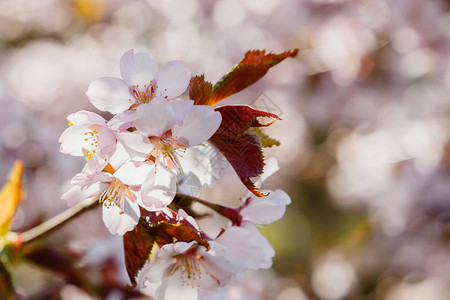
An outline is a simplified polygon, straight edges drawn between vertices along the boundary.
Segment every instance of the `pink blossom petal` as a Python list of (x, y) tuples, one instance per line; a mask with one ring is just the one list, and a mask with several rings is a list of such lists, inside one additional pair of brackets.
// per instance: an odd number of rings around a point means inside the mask
[(133, 157), (133, 159), (141, 161), (145, 160), (154, 147), (150, 142), (148, 138), (144, 136), (137, 132), (122, 132), (116, 134), (117, 137), (121, 144), (129, 155)]
[(119, 140), (116, 145), (116, 149), (114, 153), (109, 159), (109, 164), (116, 170), (125, 163), (131, 158), (121, 142)]
[(168, 277), (164, 278), (160, 286), (158, 287), (156, 295), (156, 299), (173, 300), (181, 300), (179, 299), (188, 300), (197, 300), (198, 296), (199, 286), (194, 286), (188, 285), (184, 282), (186, 275), (182, 274), (179, 270)]
[(79, 202), (87, 200), (97, 196), (103, 191), (107, 188), (108, 184), (98, 182), (85, 189), (83, 189), (79, 186), (74, 186), (61, 196), (61, 200), (62, 199), (66, 201), (68, 206), (72, 206), (78, 203)]
[(176, 262), (176, 258), (173, 258), (169, 259), (159, 260), (152, 263), (147, 267), (143, 268), (141, 272), (142, 276), (140, 278), (140, 282), (145, 285), (145, 281), (149, 281), (151, 283), (158, 283), (162, 281), (165, 276), (167, 276), (167, 270)]
[(179, 160), (183, 174), (190, 175), (194, 175), (199, 181), (201, 185), (211, 185), (215, 180), (214, 173), (212, 169), (211, 158), (205, 153), (198, 148), (199, 146), (192, 148), (187, 148), (182, 157), (179, 158)]
[(67, 120), (74, 125), (80, 125), (89, 126), (97, 124), (102, 126), (105, 125), (105, 119), (99, 115), (95, 113), (88, 111), (83, 110), (70, 114), (67, 118)]
[(108, 121), (107, 124), (108, 128), (109, 128), (114, 131), (118, 131), (120, 132), (124, 131), (133, 126), (132, 124), (133, 122), (136, 118), (136, 112), (133, 110), (127, 110), (117, 114)]
[(124, 81), (131, 87), (136, 86), (134, 87), (144, 88), (144, 85), (148, 86), (155, 78), (158, 73), (158, 66), (156, 62), (147, 54), (143, 53), (134, 53), (134, 49), (130, 49), (123, 55), (120, 61), (120, 67), (121, 75)]
[(196, 230), (200, 231), (200, 230), (197, 223), (194, 218), (186, 213), (183, 209), (179, 209), (178, 211), (178, 215), (182, 218), (184, 219), (192, 225)]
[(258, 198), (255, 196), (251, 196), (248, 205), (243, 208), (240, 213), (244, 221), (249, 221), (256, 224), (269, 224), (281, 218), (284, 214), (286, 209), (286, 205), (290, 204), (291, 200), (288, 194), (282, 190), (277, 190), (274, 192), (270, 191), (263, 191), (266, 192), (270, 192), (269, 195), (263, 198)]
[(143, 104), (138, 107), (136, 111), (137, 117), (134, 123), (135, 126), (139, 131), (148, 136), (154, 136), (158, 137), (162, 136), (165, 132), (172, 128), (173, 126), (179, 118), (176, 113), (169, 101), (163, 98), (154, 98), (151, 102), (147, 104)]
[[(275, 255), (275, 252), (268, 240), (262, 235), (257, 227), (253, 223), (247, 222), (243, 222), (240, 227), (247, 230), (251, 234), (254, 244), (259, 246), (257, 246), (260, 252), (256, 252), (259, 254), (259, 267), (258, 268), (267, 269), (271, 267), (273, 262), (272, 263), (272, 259)], [(254, 270), (258, 259), (256, 257), (253, 261), (255, 264), (253, 268)]]
[(170, 257), (172, 257), (185, 252), (192, 248), (197, 247), (198, 243), (194, 241), (190, 241), (192, 242), (178, 242), (164, 245), (160, 250), (157, 255), (158, 260), (159, 259), (166, 259)]
[[(97, 174), (105, 172), (101, 172), (108, 163), (106, 158), (103, 156), (94, 156), (89, 160), (88, 160), (82, 171), (74, 176), (71, 181), (71, 184), (80, 186), (83, 190), (84, 189), (91, 185), (96, 181), (98, 181)], [(102, 182), (106, 182), (106, 180), (99, 180)]]
[(141, 186), (144, 181), (148, 175), (150, 171), (154, 171), (154, 167), (148, 163), (138, 163), (130, 161), (121, 166), (114, 174), (114, 177), (118, 179), (123, 183), (129, 186)]
[(113, 155), (116, 149), (116, 142), (117, 142), (116, 138), (114, 134), (110, 129), (105, 126), (103, 126), (100, 130), (98, 134), (97, 142), (97, 146), (100, 152), (109, 156)]
[(168, 102), (169, 104), (172, 108), (174, 112), (174, 124), (179, 125), (181, 126), (187, 113), (192, 109), (194, 102), (195, 101), (189, 100), (172, 100)]
[(182, 126), (174, 126), (172, 130), (172, 135), (187, 147), (193, 147), (207, 140), (216, 132), (220, 125), (222, 118), (220, 113), (215, 111), (211, 107), (204, 105), (194, 105), (185, 118)]
[(107, 227), (111, 234), (116, 234), (123, 235), (127, 232), (133, 230), (139, 220), (140, 216), (139, 206), (135, 203), (125, 200), (123, 204), (123, 209), (115, 205), (108, 206), (105, 202), (103, 205), (103, 212), (102, 216), (106, 227)]
[(114, 181), (114, 177), (110, 173), (104, 172), (99, 172), (95, 174), (94, 173), (94, 178), (93, 180), (98, 182), (107, 183), (109, 184), (110, 182)]
[(253, 225), (256, 231), (251, 230), (251, 231), (245, 228), (234, 226), (229, 228), (215, 240), (230, 250), (229, 251), (229, 256), (231, 260), (242, 268), (242, 270), (249, 269), (269, 268), (272, 264), (272, 258), (275, 253), (270, 244), (259, 232), (257, 228)]
[(210, 290), (214, 290), (220, 287), (227, 285), (231, 279), (231, 276), (235, 274), (239, 271), (239, 266), (231, 261), (229, 258), (229, 250), (225, 247), (219, 243), (215, 241), (209, 241), (210, 248), (211, 249), (207, 251), (205, 247), (198, 247), (197, 254), (203, 257), (200, 262), (204, 267), (207, 273), (209, 278), (205, 278), (205, 281), (203, 277), (199, 284), (204, 289)]
[(171, 203), (176, 193), (176, 174), (170, 170), (160, 166), (154, 168), (154, 172), (151, 171), (148, 177), (143, 184), (141, 190), (141, 195), (144, 208), (150, 211), (154, 211), (159, 210)]
[(135, 102), (134, 98), (130, 93), (128, 85), (122, 80), (118, 78), (109, 77), (105, 77), (94, 81), (90, 85), (86, 93), (86, 94), (93, 105), (98, 109), (102, 111), (107, 111), (111, 113), (116, 114), (126, 110)]
[(59, 141), (61, 144), (60, 148), (60, 152), (76, 156), (84, 156), (86, 151), (86, 144), (84, 140), (85, 138), (85, 133), (92, 131), (86, 126), (70, 126), (63, 132), (59, 139)]
[(162, 66), (159, 72), (157, 83), (156, 95), (165, 97), (171, 99), (180, 96), (187, 88), (192, 74), (190, 69), (184, 62), (180, 61), (172, 61)]

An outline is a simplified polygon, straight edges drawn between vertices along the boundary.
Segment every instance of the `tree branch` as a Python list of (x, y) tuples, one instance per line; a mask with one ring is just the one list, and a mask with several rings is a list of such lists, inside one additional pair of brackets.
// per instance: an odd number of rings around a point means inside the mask
[(95, 207), (98, 202), (98, 198), (93, 198), (80, 202), (59, 214), (52, 218), (46, 221), (31, 229), (21, 233), (10, 232), (8, 239), (15, 244), (27, 243), (54, 231), (75, 217)]

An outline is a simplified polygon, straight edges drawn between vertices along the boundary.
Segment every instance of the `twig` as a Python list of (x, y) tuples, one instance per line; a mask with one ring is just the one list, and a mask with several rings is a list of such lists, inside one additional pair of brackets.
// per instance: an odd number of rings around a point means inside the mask
[(21, 233), (10, 232), (10, 238), (7, 238), (14, 243), (26, 243), (36, 239), (53, 231), (57, 229), (75, 217), (93, 208), (98, 202), (97, 198), (93, 198), (80, 202), (59, 214), (54, 217), (31, 229)]

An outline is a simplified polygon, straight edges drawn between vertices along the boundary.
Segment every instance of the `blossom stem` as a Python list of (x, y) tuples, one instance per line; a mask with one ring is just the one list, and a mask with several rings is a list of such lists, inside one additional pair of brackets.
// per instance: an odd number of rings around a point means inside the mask
[(227, 218), (235, 224), (239, 224), (240, 222), (239, 208), (237, 208), (229, 207), (218, 204), (214, 204), (204, 200), (179, 193), (176, 193), (180, 200), (181, 199), (185, 199), (187, 198), (192, 201), (195, 201), (204, 205), (215, 211), (223, 216)]
[(24, 243), (30, 242), (34, 240), (52, 232), (60, 227), (77, 216), (95, 207), (98, 202), (98, 199), (94, 198), (80, 202), (59, 214), (48, 220), (26, 231), (21, 233), (11, 232), (8, 233), (8, 240), (16, 245), (20, 245)]

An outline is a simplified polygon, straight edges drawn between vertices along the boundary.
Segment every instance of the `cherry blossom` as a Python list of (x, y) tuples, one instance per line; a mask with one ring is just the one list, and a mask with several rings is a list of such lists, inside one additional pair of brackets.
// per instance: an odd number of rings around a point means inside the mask
[(289, 196), (286, 192), (282, 190), (278, 190), (274, 191), (264, 190), (265, 193), (270, 193), (267, 197), (262, 198), (258, 198), (252, 195), (247, 198), (245, 203), (241, 206), (240, 213), (243, 222), (249, 222), (260, 225), (263, 224), (269, 224), (281, 218), (284, 214), (286, 209), (286, 205), (290, 204), (291, 200)]
[(124, 54), (120, 61), (120, 68), (122, 79), (113, 77), (103, 77), (91, 83), (86, 93), (90, 101), (97, 109), (115, 114), (125, 111), (131, 107), (137, 106), (143, 103), (148, 103), (153, 99), (157, 97), (163, 97), (167, 99), (172, 99), (181, 95), (187, 89), (191, 75), (190, 69), (181, 61), (171, 61), (159, 68), (156, 62), (148, 55), (144, 53), (135, 53), (133, 48)]
[(251, 269), (255, 270), (258, 269), (266, 269), (271, 267), (272, 263), (272, 259), (275, 254), (275, 252), (270, 244), (264, 236), (262, 236), (257, 227), (253, 224), (247, 222), (239, 226), (233, 226), (224, 231), (215, 241), (228, 249), (230, 258), (234, 263), (240, 267), (240, 271), (245, 271)]
[(107, 125), (105, 119), (97, 114), (87, 111), (82, 110), (68, 116), (69, 127), (61, 134), (59, 141), (61, 143), (60, 152), (76, 156), (85, 156), (88, 160), (93, 156), (109, 157), (115, 152), (116, 146), (116, 140), (114, 132)]
[(224, 286), (230, 281), (231, 277), (237, 270), (237, 266), (229, 261), (227, 254), (227, 249), (213, 241), (209, 243), (210, 247), (209, 250), (193, 241), (188, 243), (184, 242), (178, 242), (171, 244), (166, 244), (157, 251), (155, 255), (155, 260), (141, 271), (139, 283), (142, 292), (150, 294), (154, 288), (154, 284), (159, 284), (156, 290), (156, 299), (163, 299), (167, 300), (176, 299), (197, 299), (198, 295), (201, 290), (215, 290), (219, 287)]
[[(158, 97), (149, 103), (139, 106), (133, 116), (133, 125), (137, 130), (133, 132), (122, 132), (117, 135), (133, 159), (148, 162), (154, 165), (154, 171), (145, 182), (142, 187), (143, 201), (148, 206), (160, 207), (169, 204), (176, 192), (176, 175), (180, 173), (194, 173), (203, 178), (202, 169), (197, 167), (194, 159), (199, 156), (200, 150), (196, 146), (204, 142), (214, 134), (221, 122), (221, 115), (208, 106), (200, 105), (193, 105), (193, 101), (187, 100), (173, 100), (169, 101), (162, 97)], [(164, 195), (169, 202), (161, 202), (161, 195)], [(207, 182), (208, 178), (202, 181)]]
[[(268, 196), (261, 198), (257, 197), (250, 193), (242, 205), (235, 209), (228, 210), (229, 216), (232, 220), (234, 225), (223, 232), (216, 240), (219, 243), (228, 248), (231, 260), (239, 265), (242, 271), (250, 269), (266, 269), (272, 266), (272, 258), (276, 254), (269, 242), (258, 230), (257, 225), (269, 224), (281, 218), (285, 214), (286, 205), (291, 204), (291, 199), (284, 191), (280, 190), (273, 191), (267, 190), (263, 190)], [(264, 169), (264, 175), (255, 183), (258, 187), (265, 180), (278, 170), (278, 165), (276, 159), (272, 158), (267, 160), (267, 163)]]
[[(275, 54), (257, 50), (248, 52), (237, 68), (222, 78), (214, 89), (202, 76), (191, 77), (190, 69), (181, 61), (172, 61), (160, 67), (146, 54), (128, 50), (120, 60), (121, 78), (105, 77), (92, 82), (86, 93), (95, 108), (115, 114), (107, 121), (93, 112), (81, 111), (67, 117), (71, 126), (60, 136), (61, 152), (86, 157), (87, 161), (81, 172), (71, 179), (72, 188), (61, 197), (70, 205), (85, 201), (102, 203), (102, 220), (111, 233), (123, 235), (127, 272), (134, 287), (138, 284), (141, 291), (160, 299), (198, 299), (203, 291), (213, 293), (233, 280), (238, 280), (244, 271), (270, 268), (275, 252), (265, 237), (261, 235), (257, 226), (280, 219), (291, 199), (282, 191), (266, 191), (267, 197), (258, 190), (262, 181), (279, 169), (275, 161), (269, 159), (263, 173), (264, 162), (260, 137), (251, 132), (252, 128), (266, 127), (280, 118), (276, 115), (241, 105), (212, 108), (214, 104), (248, 86), (274, 65), (288, 57), (295, 56), (298, 50)], [(182, 194), (186, 188), (212, 186), (222, 173), (224, 167), (234, 168), (240, 179), (253, 193), (244, 198), (241, 206), (234, 208), (211, 204), (210, 208), (231, 220), (231, 227), (222, 230), (218, 236), (210, 237), (196, 222), (196, 218), (204, 215), (196, 211), (194, 203), (198, 202), (208, 206), (208, 201)], [(257, 77), (250, 80), (238, 76), (242, 70), (253, 71), (259, 69)], [(174, 99), (185, 91), (190, 81), (189, 100)], [(261, 124), (258, 117), (271, 117), (273, 122)], [(249, 177), (260, 177), (253, 183)], [(220, 159), (226, 164), (217, 165)]]
[[(133, 229), (138, 222), (140, 217), (139, 205), (143, 206), (140, 193), (141, 185), (151, 170), (151, 166), (147, 164), (136, 164), (130, 161), (125, 163), (112, 174), (104, 171), (94, 173), (85, 176), (87, 183), (82, 183), (79, 178), (79, 185), (75, 185), (61, 197), (70, 204), (74, 204), (87, 198), (97, 198), (102, 205), (103, 220), (110, 233), (122, 235)], [(81, 174), (76, 175), (82, 178)]]

